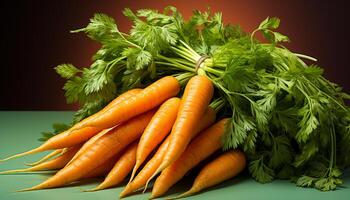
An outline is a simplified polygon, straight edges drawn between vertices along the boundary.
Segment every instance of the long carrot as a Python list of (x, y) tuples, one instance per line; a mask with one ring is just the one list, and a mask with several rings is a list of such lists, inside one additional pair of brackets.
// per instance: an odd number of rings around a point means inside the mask
[(81, 155), (88, 149), (102, 136), (107, 133), (111, 129), (106, 129), (104, 130), (103, 130), (91, 138), (86, 142), (84, 144), (74, 156), (67, 164), (68, 165), (72, 162), (79, 156)]
[(131, 177), (129, 183), (133, 179), (136, 172), (139, 167), (145, 160), (150, 153), (160, 144), (170, 131), (176, 119), (180, 102), (179, 98), (174, 97), (174, 98), (169, 99), (161, 105), (161, 106), (155, 114), (142, 135), (140, 141), (138, 145), (136, 156), (136, 163), (133, 169)]
[(63, 168), (69, 161), (79, 149), (81, 146), (82, 145), (77, 145), (73, 147), (70, 147), (66, 152), (59, 156), (53, 159), (39, 164), (29, 168), (23, 169), (10, 170), (6, 171), (0, 172), (0, 174), (10, 174), (22, 172), (32, 172), (37, 171), (54, 170)]
[(148, 112), (131, 119), (123, 124), (117, 126), (104, 135), (99, 138), (90, 148), (86, 150), (84, 154), (75, 159), (71, 164), (65, 167), (52, 177), (40, 184), (27, 189), (21, 190), (20, 191), (36, 190), (41, 189), (57, 187), (70, 183), (77, 180), (86, 175), (90, 171), (105, 162), (105, 161), (119, 153), (125, 147), (140, 137), (144, 129), (147, 125), (151, 119), (155, 111), (152, 110)]
[[(83, 127), (87, 122), (92, 120), (100, 115), (109, 110), (105, 110), (104, 112), (95, 114), (87, 119), (80, 122), (68, 130), (54, 136), (40, 146), (36, 148), (23, 153), (17, 154), (1, 160), (0, 161), (4, 161), (23, 156), (40, 152), (48, 150), (54, 150), (67, 147), (70, 147), (80, 143), (84, 142), (102, 130), (102, 129), (94, 127)], [(112, 101), (112, 105), (108, 107), (111, 108), (119, 104), (134, 95), (140, 92), (139, 90), (132, 90), (132, 91), (124, 93), (116, 98), (116, 99)]]
[[(145, 189), (147, 189), (147, 182), (158, 168), (159, 167), (168, 148), (168, 144), (169, 142), (170, 136), (167, 136), (167, 137), (162, 143), (156, 152), (153, 156), (146, 164), (133, 180), (129, 183), (127, 185), (124, 190), (119, 194), (121, 198), (126, 196), (139, 189), (140, 189), (145, 186)], [(196, 128), (198, 132), (199, 132), (205, 129), (211, 125), (215, 121), (216, 113), (214, 110), (209, 107), (207, 111)]]
[(187, 84), (181, 101), (177, 118), (171, 132), (169, 144), (167, 153), (164, 156), (162, 163), (154, 174), (151, 179), (156, 175), (167, 167), (176, 160), (178, 159), (180, 155), (184, 152), (188, 144), (191, 140), (198, 132), (193, 131), (200, 122), (201, 118), (205, 112), (213, 95), (213, 90), (214, 90), (212, 82), (205, 76), (198, 75), (191, 78)]
[(143, 90), (139, 88), (135, 88), (127, 91), (119, 96), (113, 100), (98, 112), (84, 119), (80, 122), (74, 125), (70, 130), (75, 130), (85, 126), (87, 123), (100, 115), (102, 115), (107, 111), (116, 105), (125, 100), (141, 92)]
[(162, 195), (172, 186), (181, 179), (182, 179), (187, 172), (197, 165), (202, 161), (211, 155), (222, 147), (222, 136), (225, 130), (225, 126), (228, 120), (227, 118), (221, 120), (202, 132), (195, 138), (191, 142), (186, 149), (178, 159), (169, 166), (163, 170), (154, 183), (151, 198), (156, 198)]
[(180, 89), (180, 85), (177, 79), (171, 76), (167, 76), (158, 80), (144, 89), (139, 93), (131, 97), (127, 100), (120, 103), (114, 106), (103, 114), (95, 118), (84, 126), (100, 127), (98, 128), (104, 129), (112, 127), (133, 117), (140, 114), (152, 109), (156, 107), (162, 103), (166, 100), (171, 97), (176, 96)]
[(245, 168), (246, 164), (246, 160), (245, 156), (241, 151), (237, 150), (232, 150), (223, 154), (203, 167), (203, 168), (199, 173), (195, 179), (194, 183), (190, 190), (177, 197), (180, 198), (190, 196), (202, 190), (207, 188), (218, 184), (235, 176), (241, 172)]
[(90, 171), (85, 175), (80, 179), (96, 178), (99, 177), (103, 177), (107, 175), (113, 167), (116, 162), (119, 158), (119, 155), (116, 155), (106, 161), (102, 164), (98, 166), (92, 170)]
[(28, 166), (34, 166), (44, 162), (60, 154), (62, 154), (62, 151), (65, 149), (59, 149), (52, 151), (52, 152), (38, 160), (34, 162), (30, 163), (24, 163)]
[(136, 161), (136, 152), (138, 144), (137, 140), (127, 148), (117, 161), (114, 166), (108, 174), (104, 181), (95, 188), (87, 191), (95, 191), (104, 189), (112, 187), (117, 185), (120, 184), (131, 171)]

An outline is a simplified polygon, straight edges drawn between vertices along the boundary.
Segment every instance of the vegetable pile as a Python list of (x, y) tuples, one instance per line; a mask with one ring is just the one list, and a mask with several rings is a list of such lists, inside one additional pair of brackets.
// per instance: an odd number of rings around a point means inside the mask
[[(36, 163), (34, 167), (23, 171), (60, 169), (57, 174), (40, 184), (26, 190), (42, 189), (62, 186), (89, 177), (106, 176), (105, 180), (96, 188), (88, 191), (100, 190), (120, 184), (130, 172), (130, 181), (119, 196), (123, 197), (137, 190), (148, 187), (148, 182), (158, 175), (154, 184), (151, 197), (155, 198), (163, 195), (190, 170), (205, 160), (209, 161), (199, 173), (192, 188), (180, 197), (189, 195), (233, 177), (243, 170), (247, 162), (249, 173), (255, 180), (264, 183), (277, 179), (288, 179), (303, 187), (313, 187), (323, 191), (333, 190), (342, 184), (342, 171), (350, 165), (350, 110), (344, 101), (350, 98), (342, 89), (322, 76), (323, 70), (314, 64), (309, 65), (304, 62), (315, 63), (315, 58), (292, 52), (283, 46), (281, 42), (289, 42), (288, 37), (276, 31), (280, 22), (278, 18), (267, 18), (251, 33), (243, 32), (238, 25), (223, 24), (221, 13), (194, 11), (189, 20), (185, 21), (175, 7), (166, 7), (162, 13), (155, 10), (143, 9), (134, 12), (129, 9), (124, 9), (124, 15), (132, 21), (133, 25), (129, 33), (120, 32), (113, 19), (103, 14), (96, 14), (86, 27), (71, 32), (83, 32), (101, 44), (101, 48), (95, 53), (91, 67), (78, 68), (70, 64), (62, 64), (55, 68), (58, 74), (67, 80), (64, 86), (67, 103), (79, 103), (80, 109), (75, 113), (72, 125), (55, 125), (55, 133), (44, 133), (42, 140), (49, 140), (35, 149), (3, 160), (48, 150), (56, 150)], [(220, 149), (224, 150), (214, 159), (208, 158)], [(257, 41), (256, 35), (262, 33), (265, 42)]]

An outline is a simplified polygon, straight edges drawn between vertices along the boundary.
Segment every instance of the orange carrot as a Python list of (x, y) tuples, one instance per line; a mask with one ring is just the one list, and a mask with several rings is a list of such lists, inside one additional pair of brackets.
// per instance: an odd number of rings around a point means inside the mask
[(120, 198), (124, 197), (128, 195), (134, 191), (139, 189), (143, 187), (146, 183), (148, 179), (155, 171), (159, 166), (167, 149), (168, 144), (169, 140), (169, 135), (165, 140), (160, 146), (156, 152), (153, 156), (146, 164), (142, 169), (132, 181), (128, 183), (124, 190), (120, 193)]
[(65, 149), (59, 149), (52, 151), (52, 152), (38, 160), (38, 161), (30, 163), (24, 163), (28, 166), (34, 166), (44, 162), (60, 154), (62, 154), (62, 151)]
[(134, 143), (130, 145), (120, 157), (117, 161), (112, 169), (108, 174), (104, 181), (95, 188), (87, 191), (95, 191), (104, 189), (112, 187), (117, 185), (120, 184), (131, 171), (136, 161), (136, 152), (138, 144), (138, 142), (134, 142)]
[(214, 88), (212, 83), (206, 76), (198, 75), (191, 78), (187, 84), (181, 101), (177, 118), (171, 132), (169, 144), (167, 153), (164, 156), (162, 163), (152, 177), (152, 178), (172, 163), (179, 158), (179, 157), (184, 151), (191, 140), (198, 132), (193, 131), (200, 122), (201, 118), (205, 112), (212, 97)]
[(127, 91), (119, 96), (113, 100), (102, 109), (96, 113), (86, 118), (80, 122), (74, 125), (70, 130), (73, 130), (78, 129), (85, 126), (88, 122), (92, 120), (98, 116), (101, 115), (116, 105), (125, 100), (141, 92), (143, 90), (139, 88), (135, 88)]
[(99, 138), (90, 148), (85, 151), (85, 153), (76, 158), (71, 164), (65, 167), (52, 177), (40, 184), (27, 189), (21, 190), (22, 191), (34, 190), (57, 187), (70, 183), (79, 179), (84, 176), (92, 170), (103, 163), (110, 158), (116, 155), (125, 147), (137, 139), (141, 136), (144, 129), (147, 125), (156, 111), (152, 110), (148, 112), (131, 119), (123, 124), (117, 126), (104, 135)]
[(236, 150), (232, 150), (223, 154), (209, 163), (205, 166), (203, 168), (199, 173), (196, 178), (193, 185), (190, 190), (177, 197), (180, 198), (190, 196), (202, 190), (207, 188), (218, 184), (235, 176), (241, 172), (245, 168), (246, 164), (246, 160), (245, 156), (242, 151)]
[(74, 156), (67, 164), (68, 165), (72, 162), (79, 156), (81, 155), (88, 149), (102, 136), (107, 133), (110, 129), (107, 129), (103, 130), (96, 135), (91, 138), (86, 142), (84, 144)]
[[(146, 164), (138, 174), (133, 181), (130, 182), (120, 194), (121, 198), (126, 196), (139, 189), (145, 186), (145, 189), (147, 189), (147, 182), (157, 169), (159, 167), (168, 148), (168, 145), (170, 137), (169, 135), (163, 142), (153, 156)], [(199, 132), (205, 129), (212, 124), (215, 120), (215, 118), (216, 114), (214, 110), (209, 107), (207, 111), (196, 128), (198, 132)]]
[(78, 145), (68, 149), (66, 152), (59, 156), (53, 159), (39, 164), (29, 168), (23, 169), (10, 170), (6, 171), (0, 172), (0, 174), (11, 174), (21, 172), (32, 172), (37, 171), (54, 170), (63, 168), (66, 164), (74, 155), (79, 149), (81, 146), (82, 145)]
[[(92, 127), (84, 127), (87, 122), (99, 116), (101, 114), (100, 112), (82, 121), (77, 124), (68, 130), (54, 136), (40, 146), (36, 148), (29, 151), (11, 156), (0, 161), (4, 161), (15, 158), (44, 151), (57, 149), (74, 146), (74, 145), (79, 144), (86, 141), (90, 138), (95, 135), (103, 129)], [(122, 102), (141, 91), (138, 90), (132, 90), (129, 92), (124, 93), (112, 101), (110, 108)]]
[(156, 180), (153, 186), (152, 194), (151, 198), (156, 198), (162, 195), (172, 186), (181, 179), (182, 179), (187, 172), (197, 165), (202, 161), (211, 155), (222, 147), (222, 136), (225, 130), (225, 126), (228, 120), (229, 119), (222, 119), (201, 133), (190, 143), (186, 149), (178, 159), (169, 166), (163, 170)]
[(175, 78), (170, 76), (166, 76), (158, 80), (144, 89), (139, 93), (120, 103), (114, 106), (103, 114), (95, 118), (91, 121), (86, 124), (85, 126), (99, 127), (100, 129), (104, 129), (112, 127), (133, 117), (140, 114), (152, 109), (156, 107), (162, 103), (169, 98), (175, 96), (179, 92), (180, 88), (179, 81)]
[(84, 176), (80, 179), (96, 178), (99, 177), (103, 177), (107, 175), (113, 167), (116, 162), (119, 158), (119, 155), (115, 156), (114, 156), (106, 161), (102, 164), (95, 168), (89, 172)]
[(180, 99), (175, 97), (170, 99), (169, 99), (161, 105), (161, 106), (155, 114), (142, 135), (140, 141), (138, 145), (136, 156), (136, 163), (133, 169), (130, 181), (132, 180), (136, 172), (139, 167), (145, 160), (150, 153), (160, 144), (170, 131), (176, 119), (177, 114), (180, 103)]

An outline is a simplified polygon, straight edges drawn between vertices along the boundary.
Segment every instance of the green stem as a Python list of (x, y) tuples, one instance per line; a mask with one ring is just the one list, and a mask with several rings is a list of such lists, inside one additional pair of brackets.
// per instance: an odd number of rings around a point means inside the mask
[(324, 176), (326, 177), (330, 176), (330, 175), (336, 164), (336, 140), (335, 129), (334, 125), (333, 118), (331, 118), (330, 136), (331, 142), (331, 152), (330, 156), (329, 167), (327, 171)]
[(307, 59), (312, 61), (317, 62), (317, 59), (310, 56), (305, 55), (297, 53), (294, 53), (294, 55), (300, 58), (302, 58)]
[(193, 57), (185, 52), (184, 52), (177, 48), (173, 47), (171, 47), (172, 51), (173, 49), (177, 55), (188, 60), (189, 61), (195, 63), (196, 61), (197, 60), (193, 59)]
[(321, 90), (308, 79), (307, 80), (304, 76), (303, 79), (307, 82), (316, 90), (326, 96), (339, 106), (341, 108), (345, 111), (348, 112), (348, 110), (341, 104), (335, 99), (323, 91)]
[(186, 47), (187, 47), (187, 48), (191, 53), (192, 51), (193, 56), (197, 57), (198, 58), (197, 61), (200, 57), (200, 55), (195, 51), (187, 44), (184, 42), (180, 40), (181, 43)]
[[(190, 72), (195, 72), (195, 69), (182, 64), (171, 58), (166, 57), (162, 55), (158, 55), (158, 58), (162, 59), (169, 62), (173, 64), (173, 65), (170, 66), (177, 67), (179, 69)], [(164, 62), (163, 64), (165, 64)]]
[(190, 50), (183, 46), (178, 46), (177, 48), (182, 51), (189, 55), (191, 57), (195, 60), (198, 60), (200, 57), (198, 54), (194, 53)]
[(182, 73), (174, 77), (179, 81), (179, 82), (181, 86), (187, 85), (186, 84), (190, 78), (194, 76), (194, 75), (193, 73), (185, 72), (187, 73)]
[(185, 65), (189, 67), (193, 67), (194, 64), (193, 63), (188, 61), (184, 59), (178, 58), (170, 58), (177, 62)]
[(223, 75), (224, 73), (224, 72), (217, 70), (213, 68), (209, 67), (205, 65), (202, 67), (201, 66), (202, 69), (208, 72), (219, 76), (219, 77)]
[(216, 111), (214, 112), (217, 112), (222, 109), (225, 105), (225, 99), (222, 97), (215, 99), (214, 101), (210, 103), (210, 107)]

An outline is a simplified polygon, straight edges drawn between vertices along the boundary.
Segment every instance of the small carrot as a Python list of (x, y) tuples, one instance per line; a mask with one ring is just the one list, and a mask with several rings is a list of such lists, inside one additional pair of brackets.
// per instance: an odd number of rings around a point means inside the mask
[(68, 165), (72, 162), (79, 156), (81, 155), (88, 149), (102, 136), (107, 133), (111, 129), (106, 129), (104, 130), (103, 130), (91, 138), (86, 142), (84, 144), (74, 156), (67, 164)]
[[(120, 193), (120, 198), (124, 197), (141, 188), (145, 186), (145, 189), (147, 189), (148, 181), (160, 165), (164, 156), (168, 148), (168, 144), (169, 142), (170, 136), (167, 136), (167, 137), (162, 143), (156, 152), (153, 156), (146, 164), (142, 169), (132, 181), (128, 183), (124, 190)], [(209, 126), (215, 121), (216, 113), (214, 110), (209, 107), (207, 111), (196, 128), (198, 132), (199, 132), (205, 129)]]
[(158, 80), (150, 85), (144, 89), (139, 93), (120, 103), (114, 106), (103, 114), (99, 116), (88, 122), (85, 126), (99, 127), (100, 129), (104, 129), (112, 127), (133, 117), (140, 114), (152, 109), (156, 107), (162, 103), (166, 100), (171, 97), (176, 96), (180, 89), (180, 85), (177, 79), (171, 76), (167, 76)]
[(130, 172), (135, 164), (136, 160), (136, 152), (138, 144), (138, 142), (134, 142), (134, 143), (130, 145), (120, 157), (117, 161), (114, 166), (108, 174), (104, 181), (95, 188), (87, 191), (95, 191), (104, 189), (112, 187), (121, 183)]
[(195, 179), (194, 183), (190, 190), (180, 195), (175, 198), (181, 198), (190, 196), (202, 190), (207, 188), (218, 184), (235, 176), (241, 172), (245, 168), (246, 164), (246, 160), (245, 156), (242, 151), (236, 150), (232, 150), (223, 154), (205, 166), (203, 168), (199, 173)]
[(164, 156), (162, 163), (152, 177), (152, 178), (172, 163), (179, 158), (179, 157), (185, 150), (187, 146), (191, 140), (198, 132), (193, 131), (200, 122), (201, 118), (205, 112), (213, 95), (213, 90), (214, 90), (212, 82), (205, 76), (200, 75), (196, 75), (190, 79), (186, 86), (180, 105), (178, 114), (170, 135), (170, 139), (167, 153)]
[(175, 97), (170, 99), (169, 99), (162, 104), (155, 114), (142, 135), (140, 141), (138, 145), (136, 156), (136, 163), (133, 169), (131, 177), (129, 182), (132, 180), (136, 172), (139, 167), (145, 160), (150, 153), (160, 144), (170, 131), (176, 119), (177, 114), (180, 103), (180, 99)]
[(140, 137), (144, 129), (147, 125), (156, 111), (152, 110), (148, 112), (131, 119), (123, 124), (119, 125), (112, 129), (107, 133), (99, 138), (94, 144), (81, 155), (77, 158), (69, 165), (65, 167), (52, 177), (48, 179), (42, 183), (27, 189), (21, 190), (19, 191), (25, 191), (34, 190), (57, 187), (62, 186), (77, 180), (84, 176), (92, 170), (103, 163), (110, 158), (116, 155), (128, 145)]
[[(82, 121), (75, 125), (71, 128), (59, 134), (54, 136), (40, 146), (36, 148), (26, 152), (14, 155), (4, 159), (0, 160), (0, 162), (23, 156), (32, 154), (48, 150), (54, 150), (62, 148), (69, 147), (79, 144), (86, 141), (90, 138), (95, 135), (103, 129), (92, 127), (82, 127), (89, 121), (90, 121), (101, 114), (102, 113), (98, 114), (98, 113)], [(114, 100), (112, 102), (110, 108), (122, 102), (141, 91), (138, 90), (131, 90), (130, 92), (126, 92), (119, 96)]]
[(62, 154), (62, 151), (65, 149), (58, 149), (51, 152), (51, 153), (43, 157), (37, 161), (36, 162), (28, 163), (24, 163), (28, 166), (34, 166), (44, 162), (60, 154)]
[(142, 169), (132, 181), (128, 183), (124, 190), (120, 193), (120, 198), (124, 197), (128, 195), (134, 191), (139, 189), (143, 187), (146, 183), (148, 178), (152, 175), (159, 166), (165, 153), (166, 152), (169, 140), (169, 135), (163, 142), (158, 149), (151, 159), (150, 159)]
[(22, 172), (33, 172), (37, 171), (54, 170), (63, 168), (69, 161), (79, 149), (81, 146), (82, 145), (78, 145), (68, 149), (66, 152), (59, 156), (53, 159), (39, 164), (29, 168), (23, 169), (10, 170), (6, 171), (0, 172), (0, 174), (10, 174)]
[(178, 159), (169, 166), (163, 170), (154, 183), (151, 198), (156, 198), (162, 195), (172, 186), (181, 179), (182, 179), (187, 172), (197, 165), (202, 161), (211, 155), (216, 151), (222, 148), (222, 136), (225, 131), (225, 126), (228, 120), (229, 119), (225, 118), (216, 123), (207, 129), (203, 131), (195, 138), (191, 142), (186, 149)]

